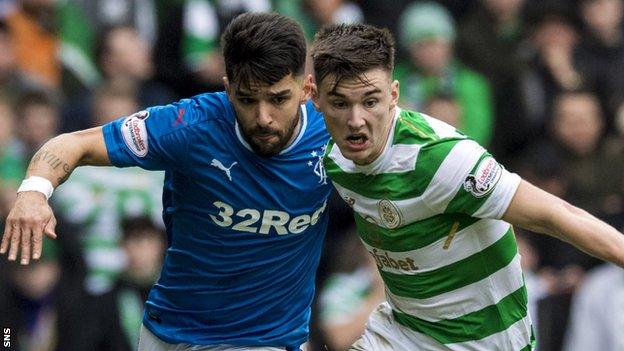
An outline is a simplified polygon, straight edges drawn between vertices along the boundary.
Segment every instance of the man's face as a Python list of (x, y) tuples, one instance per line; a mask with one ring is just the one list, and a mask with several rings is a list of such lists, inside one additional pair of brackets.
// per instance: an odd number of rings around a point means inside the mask
[(251, 83), (249, 87), (238, 84), (232, 84), (224, 77), (224, 82), (229, 99), (233, 105), (243, 136), (257, 154), (264, 157), (276, 156), (295, 138), (299, 125), (299, 106), (309, 99), (311, 90), (311, 76), (296, 78), (291, 74), (272, 85)]
[(583, 95), (570, 95), (561, 98), (555, 103), (554, 110), (554, 130), (555, 136), (559, 142), (572, 151), (580, 155), (586, 155), (593, 152), (600, 138), (603, 126), (600, 107), (596, 99)]
[(336, 78), (330, 74), (322, 80), (316, 88), (313, 97), (316, 108), (323, 112), (328, 130), (344, 156), (357, 164), (364, 165), (368, 164), (375, 160), (382, 152), (386, 143), (399, 96), (399, 82), (391, 80), (391, 73), (379, 67), (368, 71), (358, 78), (344, 79), (334, 88)]

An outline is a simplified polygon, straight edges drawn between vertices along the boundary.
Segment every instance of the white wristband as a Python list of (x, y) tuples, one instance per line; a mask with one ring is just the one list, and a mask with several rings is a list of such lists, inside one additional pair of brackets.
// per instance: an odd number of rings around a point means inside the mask
[(52, 184), (48, 179), (41, 177), (36, 176), (32, 176), (22, 181), (22, 182), (17, 191), (18, 192), (32, 191), (36, 191), (41, 193), (45, 195), (47, 200), (50, 198), (53, 192), (54, 188)]

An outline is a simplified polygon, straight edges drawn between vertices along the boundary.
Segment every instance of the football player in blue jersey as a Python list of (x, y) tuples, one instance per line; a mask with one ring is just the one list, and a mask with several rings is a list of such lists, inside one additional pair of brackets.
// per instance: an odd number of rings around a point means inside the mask
[(86, 165), (138, 166), (150, 170), (165, 170), (163, 213), (169, 244), (160, 277), (148, 296), (139, 344), (139, 350), (248, 350), (298, 350), (307, 340), (311, 304), (314, 292), (314, 279), (327, 222), (326, 203), (330, 190), (321, 160), (328, 137), (322, 118), (308, 100), (311, 90), (311, 76), (305, 76), (306, 43), (301, 28), (294, 21), (276, 14), (243, 14), (235, 19), (224, 32), (222, 42), (226, 67), (225, 92), (203, 94), (165, 106), (152, 107), (97, 128), (61, 135), (47, 142), (32, 159), (15, 204), (8, 216), (0, 250), (16, 261), (21, 250), (20, 261), (23, 265), (41, 256), (42, 235), (56, 237), (54, 216), (47, 202), (54, 188), (65, 181), (76, 166)]

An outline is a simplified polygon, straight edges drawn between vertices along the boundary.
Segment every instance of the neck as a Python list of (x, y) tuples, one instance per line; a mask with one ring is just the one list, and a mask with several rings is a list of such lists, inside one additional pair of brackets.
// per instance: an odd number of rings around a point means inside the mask
[(294, 128), (291, 136), (289, 140), (284, 147), (284, 149), (289, 147), (296, 139), (300, 132), (302, 123), (301, 122), (301, 108), (299, 107), (297, 115), (295, 121), (296, 119), (296, 124)]

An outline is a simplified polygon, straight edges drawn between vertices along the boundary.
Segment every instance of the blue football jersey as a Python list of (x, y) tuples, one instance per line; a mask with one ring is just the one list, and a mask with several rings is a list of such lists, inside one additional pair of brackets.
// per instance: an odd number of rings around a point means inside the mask
[(327, 223), (326, 206), (331, 187), (322, 165), (322, 157), (328, 137), (320, 112), (315, 111), (310, 102), (301, 106), (300, 117), (301, 129), (294, 142), (277, 156), (266, 158), (256, 155), (243, 138), (232, 106), (225, 93), (204, 94), (169, 105), (151, 108), (112, 122), (103, 127), (109, 158), (116, 167), (137, 166), (147, 169), (166, 170), (163, 198), (163, 213), (169, 244), (160, 278), (149, 294), (144, 321), (146, 327), (165, 342), (204, 345), (223, 344), (253, 346), (271, 346), (295, 349), (307, 340), (311, 304), (314, 293), (314, 281)]

